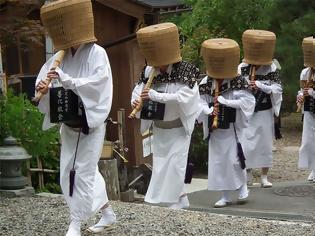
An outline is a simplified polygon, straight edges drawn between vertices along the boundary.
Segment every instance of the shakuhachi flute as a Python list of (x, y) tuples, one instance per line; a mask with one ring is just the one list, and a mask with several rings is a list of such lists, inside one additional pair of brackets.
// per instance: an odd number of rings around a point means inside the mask
[[(313, 82), (314, 70), (315, 69), (311, 68), (307, 81), (301, 81), (302, 88), (304, 91), (304, 88), (309, 88), (313, 86)], [(303, 100), (301, 103), (298, 103), (298, 107), (296, 112), (301, 112), (302, 106), (304, 105), (304, 94), (302, 98)]]
[[(128, 117), (129, 118), (134, 118), (137, 112), (141, 111), (143, 103), (143, 101), (141, 97), (139, 99), (139, 103), (133, 110)], [(151, 88), (151, 85), (155, 76), (155, 70), (153, 67), (149, 75), (149, 78), (146, 84), (142, 90)]]
[[(56, 53), (56, 57), (50, 69), (50, 70), (54, 69), (60, 65), (64, 57), (65, 53), (65, 51), (63, 50), (61, 50)], [(39, 102), (44, 95), (44, 94), (39, 91), (37, 91), (36, 95), (33, 99), (32, 97), (32, 103), (37, 106), (39, 103)], [(45, 80), (49, 83), (46, 83), (46, 87), (44, 89), (48, 88), (50, 83), (51, 83), (51, 79), (47, 77), (46, 78)]]
[[(217, 114), (219, 111), (219, 102), (217, 101), (220, 91), (221, 80), (215, 79), (215, 90), (214, 109), (216, 110)], [(212, 129), (217, 129), (218, 127), (218, 113), (217, 115), (214, 116), (214, 119), (212, 125)], [(217, 107), (218, 109), (217, 111), (216, 109)]]
[(250, 76), (250, 81), (255, 81), (256, 67), (256, 65), (251, 65)]

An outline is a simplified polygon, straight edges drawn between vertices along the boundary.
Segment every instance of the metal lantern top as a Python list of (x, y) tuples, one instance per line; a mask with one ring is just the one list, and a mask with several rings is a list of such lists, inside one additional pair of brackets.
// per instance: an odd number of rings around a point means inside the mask
[(201, 53), (203, 57), (206, 67), (207, 75), (213, 78), (218, 79), (231, 79), (237, 76), (238, 73), (237, 70), (240, 58), (240, 50), (239, 46), (237, 42), (231, 39), (225, 38), (216, 38), (214, 39), (208, 39), (202, 43)]
[(0, 161), (9, 161), (26, 160), (31, 158), (31, 156), (27, 153), (25, 149), (16, 145), (18, 144), (16, 139), (10, 136), (5, 139), (4, 140), (4, 146), (0, 146)]
[(91, 0), (59, 0), (43, 5), (40, 10), (41, 18), (43, 24), (47, 30), (49, 35), (52, 39), (54, 46), (55, 50), (62, 50), (85, 43), (93, 42), (97, 41), (94, 34), (94, 22), (92, 6)]
[(179, 35), (178, 29), (176, 25), (172, 23), (162, 23), (145, 27), (137, 31), (137, 38), (139, 46), (145, 57), (148, 65), (153, 66), (162, 66), (176, 63), (182, 60), (180, 52), (180, 48)]
[(276, 39), (276, 35), (273, 32), (264, 30), (247, 30), (243, 33), (242, 38), (243, 45), (244, 51), (244, 62), (248, 64), (259, 65), (271, 65), (275, 48)]
[(303, 39), (302, 44), (303, 53), (304, 59), (304, 66), (307, 67), (315, 67), (315, 39), (312, 37), (307, 37)]

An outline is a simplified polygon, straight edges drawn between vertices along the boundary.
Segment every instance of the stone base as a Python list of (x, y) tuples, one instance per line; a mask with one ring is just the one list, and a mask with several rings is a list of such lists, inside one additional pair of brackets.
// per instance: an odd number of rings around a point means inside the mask
[(3, 197), (9, 197), (7, 198), (14, 197), (28, 197), (36, 195), (33, 187), (26, 186), (28, 187), (22, 188), (24, 189), (12, 190), (6, 190), (0, 189), (0, 196)]
[(121, 198), (120, 200), (124, 202), (131, 202), (135, 201), (134, 194), (134, 190), (132, 189), (130, 189), (124, 192), (120, 192), (120, 196)]

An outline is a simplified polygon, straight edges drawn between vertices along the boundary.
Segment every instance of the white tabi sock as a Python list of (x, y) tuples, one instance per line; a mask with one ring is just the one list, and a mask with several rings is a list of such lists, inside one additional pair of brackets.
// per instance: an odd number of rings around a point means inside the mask
[(246, 198), (247, 197), (249, 192), (248, 189), (247, 184), (245, 184), (241, 186), (239, 190), (239, 198)]
[(188, 208), (190, 204), (189, 205), (189, 200), (187, 195), (185, 194), (180, 197), (178, 202), (176, 203), (171, 204), (170, 203), (169, 208), (176, 210), (186, 208)]
[(66, 236), (81, 236), (81, 223), (80, 221), (72, 220), (69, 226), (69, 228), (66, 234)]
[(272, 183), (268, 181), (267, 176), (268, 175), (262, 175), (261, 178), (261, 183), (262, 187), (267, 188), (268, 187), (272, 187)]
[(231, 201), (230, 198), (230, 191), (226, 190), (222, 191), (222, 198), (220, 198), (226, 202), (230, 202)]
[(264, 182), (269, 181), (267, 179), (267, 175), (261, 175), (261, 179), (263, 183)]
[(101, 210), (102, 216), (98, 223), (93, 227), (105, 227), (110, 225), (116, 222), (116, 216), (114, 212), (113, 211), (111, 206), (108, 206), (108, 207)]

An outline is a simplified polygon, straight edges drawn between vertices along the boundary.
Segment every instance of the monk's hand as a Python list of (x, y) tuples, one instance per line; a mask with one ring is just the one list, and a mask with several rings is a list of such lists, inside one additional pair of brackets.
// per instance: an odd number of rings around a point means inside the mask
[(214, 106), (213, 109), (212, 113), (210, 114), (214, 116), (215, 116), (219, 114), (219, 107), (218, 106)]
[(303, 91), (304, 96), (310, 96), (314, 97), (315, 92), (314, 92), (313, 88), (304, 88)]
[(250, 81), (250, 88), (253, 90), (259, 89), (258, 88), (256, 84), (256, 81)]
[(146, 100), (150, 99), (149, 94), (150, 89), (144, 89), (141, 94), (140, 97), (143, 99), (141, 100)]
[(302, 104), (304, 100), (304, 96), (302, 94), (298, 94), (300, 95), (297, 95), (296, 102), (298, 104)]
[(59, 74), (53, 69), (51, 69), (47, 74), (47, 78), (51, 79), (49, 80), (59, 79)]
[(139, 106), (140, 104), (140, 103), (139, 99), (137, 99), (133, 101), (132, 106), (133, 109)]
[(36, 91), (41, 93), (43, 94), (47, 94), (48, 90), (49, 81), (47, 80), (41, 80), (37, 85), (35, 89), (36, 89)]

